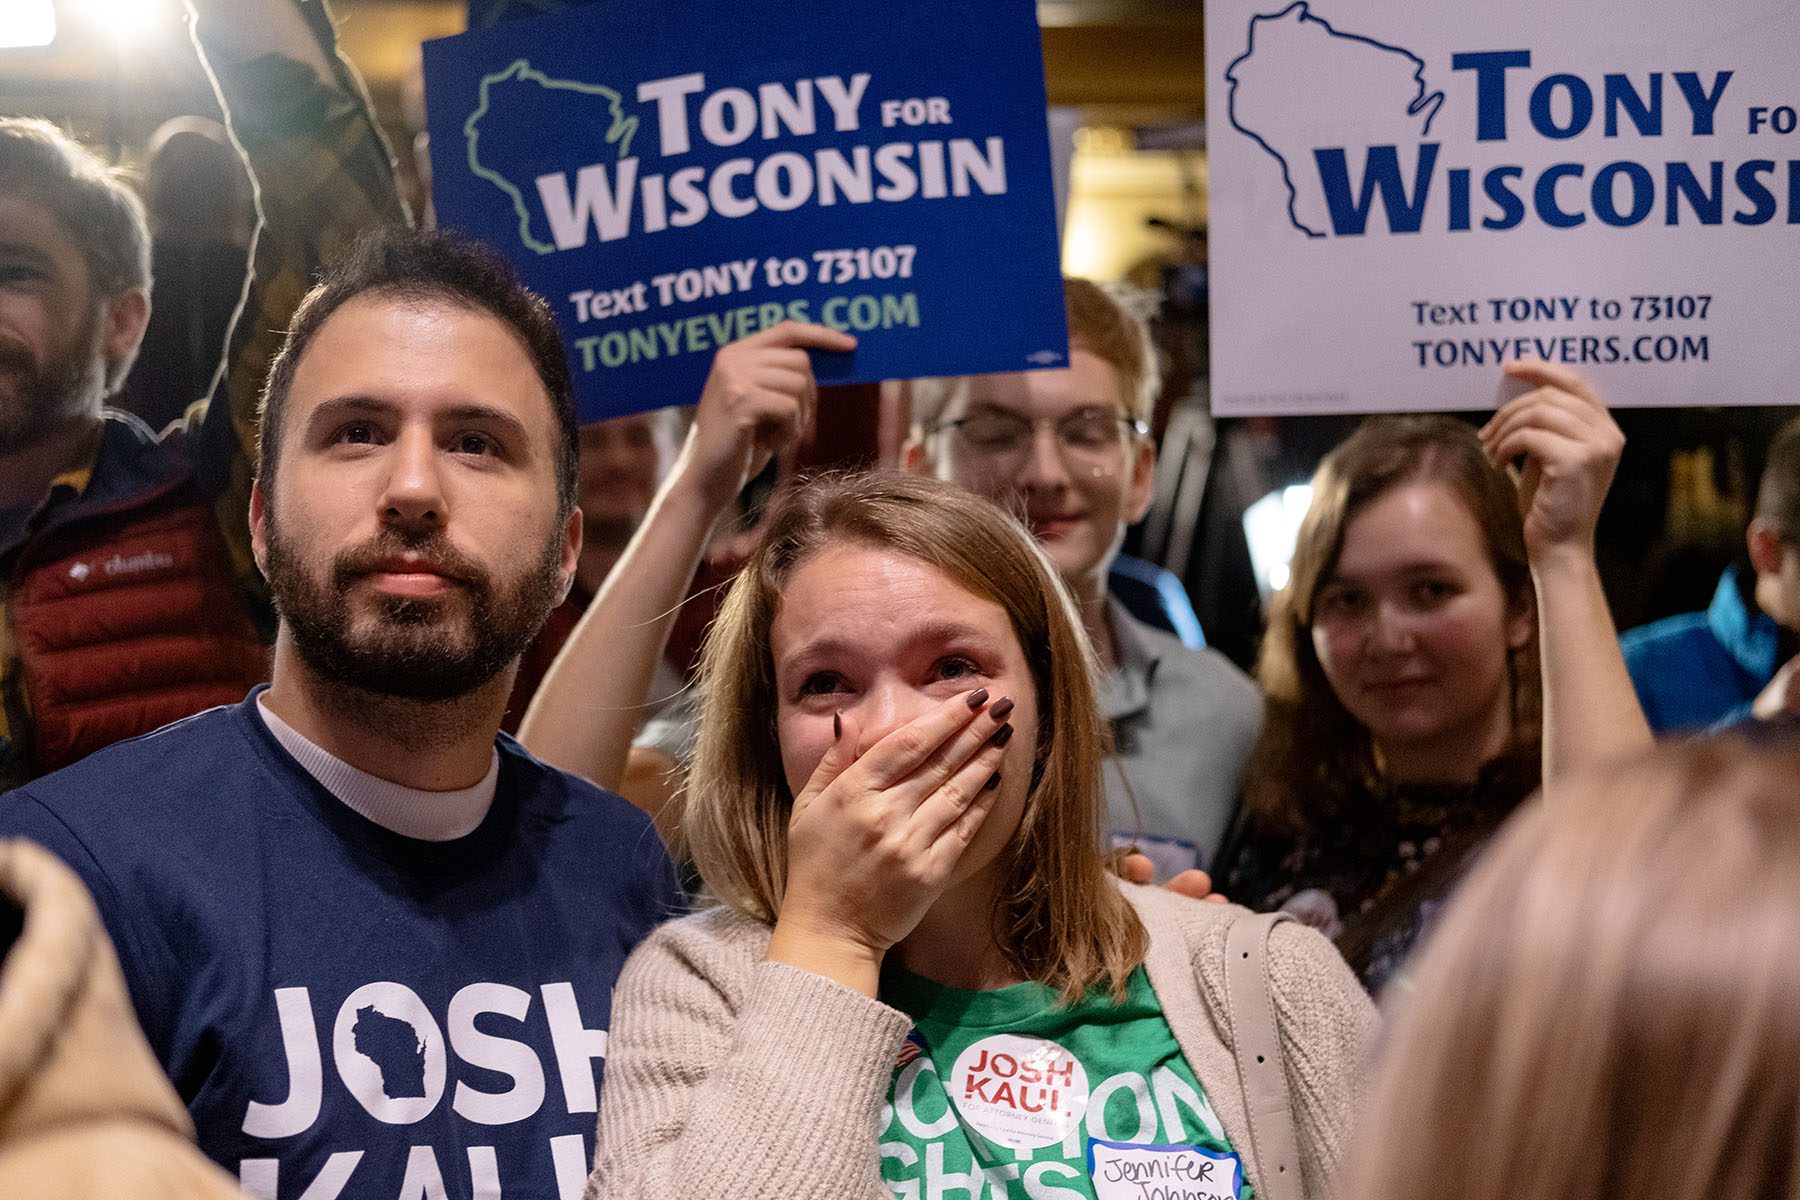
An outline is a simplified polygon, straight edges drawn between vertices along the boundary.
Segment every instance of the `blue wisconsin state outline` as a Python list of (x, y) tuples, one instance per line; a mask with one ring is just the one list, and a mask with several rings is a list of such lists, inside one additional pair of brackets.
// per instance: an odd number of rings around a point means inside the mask
[(638, 117), (624, 115), (621, 94), (610, 87), (573, 80), (554, 79), (531, 67), (529, 60), (520, 58), (500, 71), (485, 76), (480, 80), (478, 106), (463, 123), (469, 168), (472, 174), (494, 185), (509, 198), (519, 219), (519, 236), (522, 244), (540, 255), (554, 253), (558, 247), (534, 237), (531, 232), (531, 213), (519, 187), (499, 172), (482, 164), (478, 157), (478, 123), (489, 111), (491, 90), (494, 85), (511, 80), (536, 84), (546, 89), (563, 90), (602, 97), (607, 102), (611, 118), (604, 140), (617, 144), (619, 160), (627, 157), (631, 141), (639, 127)]
[(1284, 183), (1289, 196), (1288, 213), (1290, 224), (1310, 238), (1324, 238), (1328, 234), (1310, 228), (1301, 222), (1296, 213), (1297, 196), (1286, 158), (1260, 136), (1239, 122), (1236, 109), (1237, 79), (1233, 72), (1255, 52), (1257, 22), (1281, 20), (1297, 9), (1300, 21), (1316, 22), (1330, 36), (1367, 45), (1404, 56), (1414, 64), (1413, 77), (1418, 82), (1418, 95), (1406, 110), (1409, 117), (1425, 111), (1425, 123), (1420, 136), (1427, 136), (1445, 97), (1442, 91), (1428, 92), (1424, 76), (1425, 60), (1405, 48), (1360, 35), (1340, 32), (1324, 19), (1313, 15), (1306, 0), (1296, 0), (1277, 13), (1253, 15), (1248, 23), (1247, 49), (1227, 66), (1224, 76), (1231, 85), (1227, 107), (1229, 123), (1241, 133), (1253, 140), (1280, 164)]

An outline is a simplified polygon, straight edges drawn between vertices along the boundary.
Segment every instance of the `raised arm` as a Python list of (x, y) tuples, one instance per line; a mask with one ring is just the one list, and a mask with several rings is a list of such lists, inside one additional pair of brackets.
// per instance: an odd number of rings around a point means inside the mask
[(1595, 389), (1567, 366), (1525, 359), (1505, 366), (1507, 374), (1532, 388), (1504, 405), (1481, 432), (1491, 458), (1502, 465), (1522, 458), (1520, 501), (1537, 602), (1543, 682), (1543, 747), (1546, 794), (1553, 794), (1552, 784), (1568, 772), (1650, 747), (1653, 738), (1633, 690), (1601, 584), (1595, 557), (1595, 528), (1625, 440)]
[(656, 664), (715, 522), (769, 457), (792, 443), (811, 420), (816, 394), (808, 349), (847, 352), (856, 344), (850, 336), (822, 326), (785, 322), (724, 347), (717, 353), (686, 443), (646, 516), (602, 588), (546, 674), (521, 723), (519, 738), (534, 754), (556, 766), (618, 791)]
[[(202, 40), (202, 52), (211, 68), (227, 68), (274, 54), (306, 66), (321, 84), (337, 87), (335, 52), (321, 42), (321, 33), (329, 36), (330, 22), (321, 0), (213, 0), (185, 0), (195, 23), (196, 36)], [(296, 4), (306, 4), (312, 19), (302, 13)]]
[(230, 336), (222, 377), (225, 403), (200, 405), (189, 416), (197, 479), (217, 497), (219, 519), (241, 579), (257, 579), (248, 546), (247, 504), (256, 444), (257, 410), (264, 380), (295, 308), (321, 267), (361, 233), (380, 224), (408, 220), (396, 188), (391, 156), (371, 111), (361, 81), (331, 43), (330, 23), (318, 0), (187, 0), (195, 41), (235, 143), (246, 158), (256, 204), (257, 228), (250, 253), (250, 272)]

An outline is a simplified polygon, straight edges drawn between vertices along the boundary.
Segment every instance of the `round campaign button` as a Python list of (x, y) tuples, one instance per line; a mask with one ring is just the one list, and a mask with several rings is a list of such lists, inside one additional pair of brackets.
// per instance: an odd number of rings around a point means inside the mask
[(1053, 1041), (998, 1033), (971, 1044), (956, 1059), (950, 1078), (951, 1097), (964, 1124), (993, 1142), (1017, 1149), (1033, 1149), (1061, 1142), (1082, 1117), (1089, 1099), (1089, 1085), (1084, 1067), (1068, 1050)]

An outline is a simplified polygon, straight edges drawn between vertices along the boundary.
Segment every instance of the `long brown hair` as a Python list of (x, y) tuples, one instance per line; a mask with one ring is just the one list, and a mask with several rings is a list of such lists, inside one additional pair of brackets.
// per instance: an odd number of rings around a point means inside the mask
[[(1247, 772), (1246, 792), (1252, 816), (1266, 827), (1302, 833), (1317, 817), (1340, 811), (1350, 798), (1367, 791), (1379, 778), (1369, 731), (1346, 710), (1327, 681), (1310, 636), (1318, 594), (1335, 570), (1349, 523), (1367, 506), (1397, 486), (1422, 480), (1442, 483), (1463, 502), (1481, 530), (1487, 556), (1512, 611), (1532, 608), (1531, 581), (1516, 490), (1510, 478), (1491, 463), (1471, 426), (1442, 415), (1369, 419), (1323, 460), (1314, 477), (1311, 503), (1298, 532), (1288, 585), (1275, 596), (1255, 672), (1265, 695), (1265, 720)], [(1537, 745), (1541, 698), (1535, 619), (1526, 645), (1509, 652), (1514, 749), (1531, 752)]]
[(769, 632), (788, 581), (798, 566), (829, 546), (859, 543), (903, 553), (941, 571), (956, 585), (1005, 609), (1032, 673), (1040, 713), (1033, 790), (1021, 823), (1005, 852), (1006, 871), (994, 924), (997, 944), (1020, 976), (1057, 987), (1071, 1000), (1102, 984), (1121, 996), (1128, 975), (1143, 959), (1148, 941), (1140, 922), (1110, 879), (1101, 852), (1101, 761), (1106, 733), (1095, 702), (1092, 654), (1061, 582), (1026, 530), (991, 503), (953, 485), (922, 476), (883, 473), (825, 476), (794, 487), (772, 504), (765, 540), (733, 583), (707, 641), (700, 673), (704, 705), (685, 818), (688, 846), (711, 896), (763, 923), (776, 920), (785, 888), (787, 828), (793, 799), (783, 772), (775, 720), (777, 697)]
[(1696, 1200), (1714, 1197), (1800, 1198), (1800, 804), (1800, 752), (1725, 740), (1670, 746), (1622, 769), (1559, 785), (1553, 800), (1525, 809), (1491, 846), (1429, 941), (1391, 1018), (1390, 1040), (1345, 1177), (1342, 1200)]

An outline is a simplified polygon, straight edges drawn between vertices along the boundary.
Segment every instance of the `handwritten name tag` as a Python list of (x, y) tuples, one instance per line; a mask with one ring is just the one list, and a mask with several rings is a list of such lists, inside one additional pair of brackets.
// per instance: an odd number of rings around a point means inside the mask
[(1236, 1200), (1242, 1176), (1241, 1164), (1236, 1154), (1222, 1154), (1197, 1147), (1119, 1143), (1090, 1138), (1088, 1154), (1089, 1168), (1097, 1200)]

